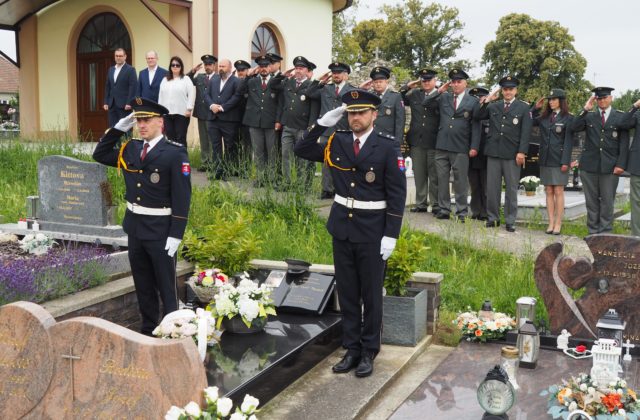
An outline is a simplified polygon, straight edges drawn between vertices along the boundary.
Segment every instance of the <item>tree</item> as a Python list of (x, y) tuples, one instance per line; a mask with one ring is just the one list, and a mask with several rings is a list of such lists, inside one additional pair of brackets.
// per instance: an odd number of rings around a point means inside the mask
[(353, 29), (352, 34), (361, 51), (361, 63), (368, 63), (375, 58), (375, 54), (376, 48), (382, 48), (383, 44), (384, 44), (383, 35), (386, 25), (385, 21), (381, 19), (373, 19), (359, 22)]
[(490, 86), (495, 85), (501, 78), (508, 74), (516, 77), (520, 82), (519, 97), (530, 102), (547, 95), (552, 88), (561, 88), (566, 90), (570, 106), (574, 110), (580, 109), (589, 96), (592, 86), (584, 77), (587, 61), (573, 46), (574, 37), (557, 22), (536, 20), (525, 14), (514, 13), (501, 17), (495, 40), (486, 44), (481, 63), (487, 64), (486, 82)]
[(619, 95), (615, 95), (615, 90), (614, 93), (614, 100), (611, 105), (618, 110), (627, 111), (631, 108), (634, 102), (640, 99), (640, 89), (633, 90), (628, 90), (623, 93)]
[(355, 19), (353, 15), (358, 6), (359, 0), (354, 0), (351, 7), (333, 15), (332, 26), (332, 60), (352, 64), (361, 61), (362, 51), (351, 32), (355, 24)]
[(395, 62), (400, 66), (407, 68), (418, 69), (427, 66), (437, 68), (448, 68), (458, 64), (469, 64), (458, 62), (454, 63), (450, 61), (461, 47), (468, 42), (461, 34), (464, 25), (458, 18), (458, 9), (434, 3), (425, 6), (421, 0), (409, 0), (396, 6), (382, 6), (382, 12), (386, 15), (387, 19), (381, 38), (382, 42), (380, 47), (384, 53), (384, 58)]

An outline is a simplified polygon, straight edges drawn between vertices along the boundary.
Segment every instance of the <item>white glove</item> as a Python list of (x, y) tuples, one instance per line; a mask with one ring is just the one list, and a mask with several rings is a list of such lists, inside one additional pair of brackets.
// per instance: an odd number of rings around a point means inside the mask
[(173, 257), (178, 249), (179, 246), (182, 240), (171, 237), (168, 237), (167, 240), (165, 248), (168, 252), (167, 252), (170, 257)]
[(127, 116), (126, 116), (121, 119), (115, 124), (114, 128), (124, 132), (127, 132), (132, 129), (136, 122), (136, 118), (132, 115), (134, 114), (132, 113)]
[(346, 108), (346, 103), (341, 106), (325, 113), (321, 118), (317, 120), (317, 124), (324, 127), (331, 127), (336, 125), (340, 120)]
[(385, 236), (383, 236), (381, 242), (380, 254), (382, 255), (382, 259), (386, 261), (390, 256), (395, 248), (397, 239)]

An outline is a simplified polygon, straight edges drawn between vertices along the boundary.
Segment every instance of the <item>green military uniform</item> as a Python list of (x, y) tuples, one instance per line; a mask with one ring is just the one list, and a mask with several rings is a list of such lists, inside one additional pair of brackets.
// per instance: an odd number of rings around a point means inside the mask
[[(210, 79), (215, 74), (196, 74), (190, 72), (186, 74), (192, 81), (196, 89), (196, 96), (193, 111), (193, 115), (198, 121), (198, 132), (201, 151), (202, 163), (203, 170), (209, 165), (212, 158), (212, 146), (208, 136), (207, 125), (207, 121), (210, 117), (210, 111), (207, 105), (206, 99), (206, 94), (209, 87)], [(207, 54), (201, 57), (203, 64), (214, 64), (218, 61), (215, 56)]]

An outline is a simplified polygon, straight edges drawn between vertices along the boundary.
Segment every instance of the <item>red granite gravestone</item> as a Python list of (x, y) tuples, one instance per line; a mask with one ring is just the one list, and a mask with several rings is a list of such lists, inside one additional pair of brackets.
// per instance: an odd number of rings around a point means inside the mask
[(596, 338), (596, 323), (610, 309), (615, 309), (627, 323), (624, 338), (636, 344), (640, 343), (640, 305), (638, 297), (640, 293), (640, 238), (609, 234), (588, 235), (585, 239), (593, 255), (593, 263), (586, 257), (575, 258), (562, 255), (563, 245), (557, 242), (543, 249), (535, 262), (535, 280), (549, 314), (551, 331), (558, 335), (562, 329), (567, 329), (575, 337)]

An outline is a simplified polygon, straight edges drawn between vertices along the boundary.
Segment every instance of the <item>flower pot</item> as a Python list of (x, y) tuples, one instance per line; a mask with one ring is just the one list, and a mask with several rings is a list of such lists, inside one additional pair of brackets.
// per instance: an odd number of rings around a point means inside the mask
[(197, 300), (201, 305), (205, 306), (209, 304), (213, 300), (215, 295), (218, 291), (218, 287), (205, 287), (196, 285), (194, 279), (189, 279), (186, 283), (191, 291), (195, 294)]
[(383, 296), (383, 320), (382, 343), (407, 346), (414, 346), (423, 339), (426, 334), (427, 314), (427, 290), (423, 289), (407, 288), (408, 292), (406, 296)]
[(526, 196), (535, 196), (536, 192), (534, 191), (525, 191)]
[(242, 320), (240, 316), (235, 316), (230, 319), (225, 317), (222, 322), (222, 326), (224, 327), (224, 331), (234, 334), (251, 334), (261, 332), (264, 328), (267, 322), (267, 318), (256, 318), (251, 322), (251, 327), (247, 327)]

